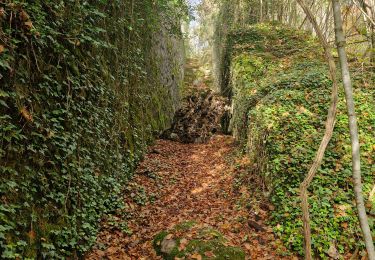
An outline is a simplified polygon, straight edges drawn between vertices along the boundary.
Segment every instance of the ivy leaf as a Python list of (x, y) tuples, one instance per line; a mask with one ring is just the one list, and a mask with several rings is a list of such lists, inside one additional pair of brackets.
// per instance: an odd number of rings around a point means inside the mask
[(33, 117), (31, 113), (28, 111), (26, 107), (23, 107), (20, 111), (20, 112), (23, 117), (24, 118), (28, 121), (32, 121), (31, 122), (33, 121)]
[(4, 100), (0, 100), (0, 104), (8, 108), (9, 108), (9, 107)]

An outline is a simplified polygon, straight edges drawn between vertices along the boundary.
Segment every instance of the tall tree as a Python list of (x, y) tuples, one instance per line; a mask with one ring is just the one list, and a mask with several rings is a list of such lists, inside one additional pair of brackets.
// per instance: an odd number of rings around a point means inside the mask
[(343, 29), (340, 4), (338, 0), (332, 0), (335, 27), (336, 43), (341, 69), (347, 107), (347, 111), (349, 120), (349, 127), (351, 139), (352, 153), (352, 162), (353, 174), (354, 190), (359, 218), (362, 231), (369, 259), (371, 260), (375, 260), (375, 251), (371, 233), (365, 209), (364, 200), (362, 192), (361, 172), (360, 165), (360, 149), (359, 138), (353, 93), (352, 85), (347, 58), (345, 47), (346, 42)]

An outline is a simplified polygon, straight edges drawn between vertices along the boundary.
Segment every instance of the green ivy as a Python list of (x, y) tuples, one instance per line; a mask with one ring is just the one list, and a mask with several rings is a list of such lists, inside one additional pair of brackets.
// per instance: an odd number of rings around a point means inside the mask
[[(272, 223), (275, 233), (290, 250), (303, 254), (303, 236), (299, 192), (299, 186), (309, 169), (323, 135), (327, 111), (330, 101), (331, 82), (328, 77), (328, 69), (317, 44), (308, 36), (280, 25), (261, 24), (242, 30), (238, 30), (229, 34), (229, 41), (232, 46), (230, 56), (234, 114), (232, 120), (232, 129), (235, 135), (243, 144), (253, 163), (253, 172), (262, 176), (268, 184), (271, 200), (276, 207), (272, 214)], [(334, 134), (325, 155), (323, 163), (310, 188), (310, 208), (313, 249), (316, 257), (326, 259), (330, 245), (335, 245), (340, 253), (353, 252), (357, 246), (363, 248), (363, 244), (355, 206), (351, 175), (351, 150), (344, 96), (341, 92), (337, 118)], [(375, 121), (374, 79), (369, 72), (361, 74), (358, 78), (354, 73), (355, 92), (361, 140), (361, 156), (365, 198), (367, 198), (374, 182), (374, 160), (373, 155), (375, 147), (374, 131)], [(368, 201), (367, 206), (369, 211), (374, 209), (374, 202)], [(371, 227), (374, 231), (374, 218), (370, 216)]]
[[(167, 52), (163, 56), (156, 52), (158, 41), (175, 42), (181, 37), (178, 21), (187, 8), (183, 2), (171, 0), (157, 1), (107, 0), (95, 1), (57, 0), (15, 1), (8, 0), (0, 3), (0, 42), (1, 46), (0, 61), (0, 241), (1, 258), (36, 258), (57, 259), (81, 257), (95, 241), (100, 221), (104, 215), (121, 214), (123, 207), (121, 192), (148, 143), (152, 140), (154, 134), (168, 126), (178, 97), (180, 62), (172, 44), (167, 45)], [(162, 71), (159, 65), (162, 60), (167, 60), (174, 73), (175, 83), (166, 86), (164, 76), (172, 71)]]

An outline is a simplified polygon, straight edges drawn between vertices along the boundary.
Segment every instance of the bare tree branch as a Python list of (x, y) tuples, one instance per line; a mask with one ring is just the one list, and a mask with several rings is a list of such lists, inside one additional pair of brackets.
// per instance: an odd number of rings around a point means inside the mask
[(297, 1), (303, 10), (313, 26), (318, 37), (324, 49), (326, 59), (329, 65), (330, 74), (333, 84), (331, 98), (331, 104), (329, 109), (325, 126), (325, 132), (313, 163), (305, 179), (300, 186), (302, 203), (303, 221), (305, 244), (305, 256), (307, 260), (312, 260), (311, 239), (311, 235), (309, 211), (308, 194), (308, 188), (322, 162), (325, 151), (332, 136), (334, 128), (338, 101), (338, 85), (336, 75), (336, 66), (331, 53), (331, 49), (328, 44), (315, 18), (310, 9), (306, 4), (304, 0), (297, 0)]

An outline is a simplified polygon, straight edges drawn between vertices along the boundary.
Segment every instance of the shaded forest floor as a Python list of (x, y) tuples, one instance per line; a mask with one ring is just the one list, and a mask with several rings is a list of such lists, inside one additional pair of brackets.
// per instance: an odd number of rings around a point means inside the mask
[[(127, 207), (126, 212), (126, 219), (117, 218), (111, 221), (119, 222), (124, 221), (129, 232), (125, 232), (106, 221), (103, 225), (103, 229), (98, 238), (96, 247), (87, 258), (92, 259), (163, 259), (155, 252), (155, 247), (160, 247), (161, 242), (177, 242), (178, 251), (184, 251), (183, 257), (174, 257), (170, 259), (244, 259), (226, 255), (218, 257), (216, 248), (195, 249), (191, 247), (187, 250), (190, 241), (195, 241), (199, 238), (204, 243), (213, 239), (221, 238), (222, 247), (234, 247), (246, 255), (246, 259), (292, 259), (292, 257), (281, 256), (283, 252), (281, 244), (274, 238), (271, 227), (267, 226), (268, 211), (273, 208), (263, 197), (261, 190), (262, 182), (250, 173), (249, 162), (240, 155), (232, 137), (221, 135), (215, 135), (207, 144), (185, 144), (167, 140), (159, 140), (152, 146), (137, 170), (134, 178), (129, 185), (124, 195)], [(187, 77), (193, 87), (206, 88), (203, 80), (193, 83), (193, 74)], [(155, 236), (164, 230), (164, 241), (154, 242)], [(197, 67), (191, 63), (188, 68), (188, 73)], [(201, 230), (211, 230), (208, 233)]]

